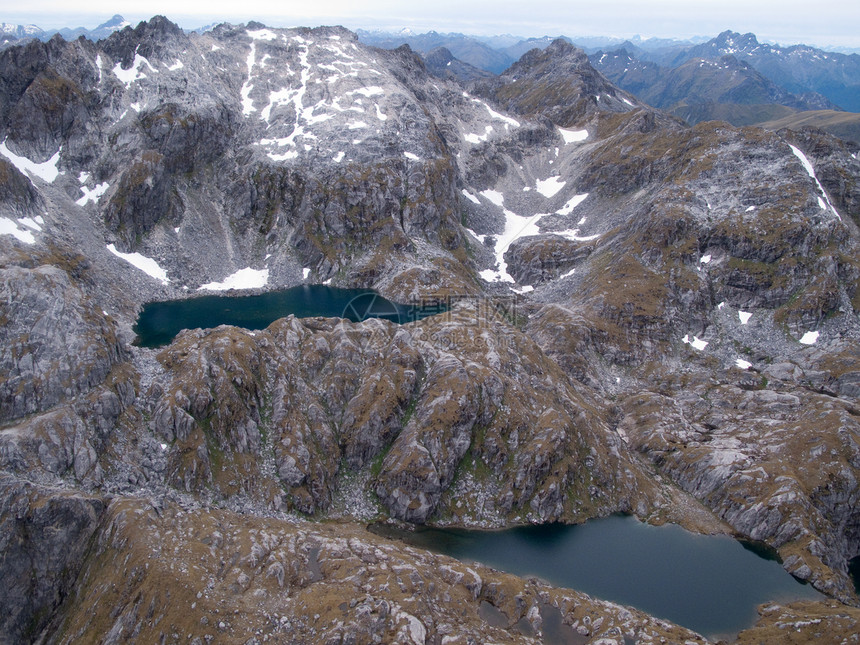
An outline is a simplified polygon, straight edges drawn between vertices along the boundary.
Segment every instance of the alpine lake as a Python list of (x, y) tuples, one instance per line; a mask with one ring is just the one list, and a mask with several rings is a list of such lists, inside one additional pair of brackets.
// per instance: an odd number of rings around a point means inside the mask
[(357, 322), (370, 318), (380, 318), (402, 324), (446, 311), (444, 306), (434, 302), (407, 304), (394, 303), (369, 289), (347, 289), (318, 285), (301, 285), (296, 287), (253, 295), (208, 295), (176, 300), (150, 302), (144, 306), (134, 327), (137, 336), (136, 345), (151, 348), (169, 344), (182, 329), (212, 328), (222, 325), (231, 325), (251, 330), (264, 329), (276, 320), (292, 314), (297, 317), (338, 317)]
[[(824, 599), (823, 595), (782, 568), (775, 551), (763, 545), (740, 541), (728, 536), (709, 536), (694, 534), (676, 525), (652, 526), (629, 516), (616, 515), (576, 525), (550, 524), (526, 526), (496, 531), (428, 528), (422, 527), (408, 531), (377, 524), (370, 528), (375, 532), (466, 561), (474, 561), (520, 576), (534, 576), (554, 585), (578, 590), (598, 598), (635, 607), (660, 618), (666, 619), (710, 637), (732, 639), (739, 631), (753, 626), (757, 618), (756, 606), (769, 601), (785, 602), (804, 599)], [(574, 642), (578, 634), (563, 626), (556, 625), (556, 638), (545, 638), (545, 642)]]
[[(712, 637), (729, 637), (755, 624), (757, 606), (765, 602), (823, 598), (822, 594), (785, 572), (772, 549), (726, 537), (695, 535), (675, 525), (652, 526), (627, 516), (613, 516), (572, 526), (557, 524), (527, 526), (495, 531), (427, 528), (405, 531), (385, 525), (372, 525), (371, 531), (466, 561), (476, 561), (516, 575), (537, 577), (552, 584), (581, 591), (599, 598), (631, 606)], [(392, 302), (367, 289), (345, 289), (319, 285), (304, 285), (250, 296), (210, 295), (170, 301), (152, 302), (143, 307), (134, 329), (141, 347), (157, 347), (169, 344), (182, 329), (210, 328), (225, 324), (259, 331), (281, 317), (341, 317), (357, 322), (373, 317), (404, 324), (446, 310), (438, 304), (405, 305)], [(550, 608), (540, 608), (545, 613), (544, 634), (545, 642), (576, 642), (579, 635), (563, 624)], [(482, 615), (490, 622), (505, 620), (488, 602)], [(857, 580), (860, 561), (852, 572)]]

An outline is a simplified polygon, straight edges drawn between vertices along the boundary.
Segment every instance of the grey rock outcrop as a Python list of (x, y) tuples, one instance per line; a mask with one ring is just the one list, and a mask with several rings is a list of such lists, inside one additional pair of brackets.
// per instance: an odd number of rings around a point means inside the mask
[[(41, 412), (85, 392), (102, 383), (112, 368), (125, 357), (125, 351), (117, 337), (115, 327), (107, 318), (75, 284), (67, 273), (57, 266), (43, 265), (32, 268), (9, 266), (0, 270), (0, 367), (5, 376), (0, 385), (0, 419), (8, 421), (36, 412)], [(87, 263), (82, 257), (79, 262)]]
[(0, 548), (3, 554), (0, 570), (0, 599), (4, 608), (0, 621), (0, 638), (5, 642), (33, 642), (48, 623), (54, 612), (71, 591), (91, 540), (96, 531), (107, 504), (99, 497), (42, 488), (0, 473)]

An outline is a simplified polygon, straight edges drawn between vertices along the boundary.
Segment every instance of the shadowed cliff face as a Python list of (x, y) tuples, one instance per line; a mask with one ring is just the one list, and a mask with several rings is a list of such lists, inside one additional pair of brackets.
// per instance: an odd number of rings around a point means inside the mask
[[(422, 579), (439, 560), (381, 543), (348, 522), (372, 519), (492, 527), (528, 522), (574, 522), (619, 511), (704, 532), (735, 532), (778, 548), (787, 569), (842, 602), (856, 603), (845, 566), (860, 550), (858, 507), (858, 204), (856, 148), (816, 131), (770, 133), (709, 122), (689, 128), (634, 101), (595, 72), (583, 54), (563, 42), (526, 56), (502, 77), (480, 81), (470, 92), (429, 72), (408, 47), (392, 52), (363, 47), (343, 28), (275, 30), (254, 23), (188, 36), (160, 17), (98, 43), (53, 41), (1, 52), (0, 151), (0, 463), (5, 478), (0, 539), (13, 547), (0, 567), (12, 611), (2, 637), (65, 641), (98, 626), (122, 641), (152, 629), (155, 614), (183, 625), (182, 634), (271, 634), (293, 629), (307, 642), (353, 625), (371, 637), (436, 638), (461, 632), (504, 640), (476, 613), (485, 599), (509, 618), (503, 633), (516, 641), (521, 617), (537, 625), (526, 583), (505, 578), (469, 595), (467, 618), (454, 617), (457, 574), (431, 605), (412, 607), (404, 575), (350, 574), (336, 562), (387, 549)], [(250, 268), (268, 290), (308, 281), (376, 288), (392, 300), (450, 305), (449, 312), (407, 324), (287, 317), (256, 333), (232, 327), (185, 331), (160, 352), (133, 347), (131, 328), (140, 305), (154, 298), (183, 297)], [(145, 555), (179, 534), (194, 554), (200, 547), (221, 586), (231, 568), (229, 593), (254, 600), (276, 581), (284, 604), (190, 625), (155, 586), (174, 587), (177, 572), (198, 566), (178, 550), (170, 571)], [(540, 603), (553, 605), (586, 635), (672, 629), (602, 603), (603, 627), (580, 616), (589, 602), (540, 587)], [(281, 555), (264, 565), (259, 531), (271, 521), (273, 531), (302, 537), (294, 571)], [(772, 609), (847, 630), (825, 605)], [(190, 577), (181, 592), (203, 609), (211, 585)], [(358, 585), (343, 609), (329, 596), (352, 581)], [(117, 581), (107, 571), (128, 556), (128, 575)], [(32, 569), (40, 582), (33, 589), (14, 582)], [(300, 618), (318, 606), (324, 627)], [(310, 530), (307, 517), (339, 519)], [(764, 612), (760, 629), (780, 630)], [(56, 536), (73, 546), (59, 554)]]

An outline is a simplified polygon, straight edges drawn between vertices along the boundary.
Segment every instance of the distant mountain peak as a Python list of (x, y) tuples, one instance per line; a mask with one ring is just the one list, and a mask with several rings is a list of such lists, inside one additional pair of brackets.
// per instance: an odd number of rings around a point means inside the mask
[(107, 27), (116, 26), (120, 28), (132, 24), (125, 20), (123, 16), (119, 14), (115, 14), (107, 21), (101, 24), (99, 27)]
[(753, 33), (740, 34), (740, 33), (727, 30), (718, 35), (712, 42), (716, 46), (724, 49), (738, 51), (758, 47), (760, 44), (756, 37)]

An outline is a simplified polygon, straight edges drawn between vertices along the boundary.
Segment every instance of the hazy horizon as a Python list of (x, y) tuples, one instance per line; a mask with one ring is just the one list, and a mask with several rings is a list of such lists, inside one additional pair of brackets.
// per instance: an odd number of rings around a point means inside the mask
[(144, 14), (137, 2), (96, 0), (87, 13), (64, 10), (56, 0), (34, 0), (26, 9), (0, 10), (0, 21), (15, 24), (34, 24), (45, 30), (83, 27), (92, 29), (118, 13), (134, 25), (161, 13), (187, 30), (221, 22), (244, 23), (255, 19), (272, 27), (332, 25), (339, 24), (351, 29), (375, 29), (394, 31), (407, 28), (419, 33), (430, 31), (485, 36), (510, 34), (524, 38), (563, 35), (570, 37), (641, 38), (709, 39), (728, 29), (741, 33), (753, 32), (760, 41), (785, 45), (804, 44), (823, 48), (832, 47), (860, 48), (860, 7), (845, 7), (831, 1), (818, 2), (814, 16), (808, 15), (808, 3), (790, 2), (779, 4), (769, 2), (743, 3), (734, 0), (688, 6), (674, 0), (659, 0), (646, 5), (625, 0), (608, 3), (555, 6), (546, 0), (537, 0), (526, 6), (521, 3), (475, 1), (455, 3), (448, 0), (439, 0), (431, 6), (404, 6), (391, 0), (370, 0), (359, 7), (337, 0), (325, 0), (314, 5), (314, 12), (274, 11), (275, 5), (264, 0), (249, 0), (242, 4), (243, 11), (236, 11), (235, 4), (218, 0), (202, 3), (198, 0), (175, 0), (171, 3), (153, 2)]

